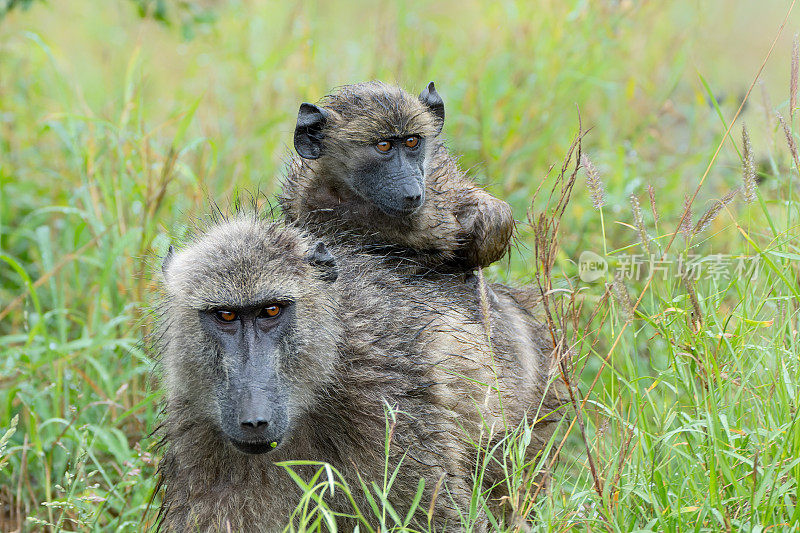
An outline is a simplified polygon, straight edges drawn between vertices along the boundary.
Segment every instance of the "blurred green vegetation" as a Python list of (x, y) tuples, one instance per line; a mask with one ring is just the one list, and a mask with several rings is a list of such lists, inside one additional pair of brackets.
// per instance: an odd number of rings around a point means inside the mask
[[(574, 357), (585, 435), (572, 426), (560, 451), (550, 490), (536, 502), (532, 527), (543, 530), (732, 530), (795, 529), (800, 523), (797, 489), (800, 466), (798, 418), (798, 173), (775, 112), (796, 126), (789, 104), (791, 37), (800, 26), (800, 14), (793, 13), (741, 118), (750, 130), (761, 179), (758, 202), (728, 204), (705, 230), (689, 239), (678, 236), (668, 254), (721, 254), (759, 258), (758, 278), (700, 279), (689, 288), (674, 277), (652, 280), (632, 316), (624, 300), (604, 298), (605, 284), (579, 282), (575, 263), (584, 249), (607, 254), (613, 270), (630, 254), (662, 254), (679, 223), (686, 193), (692, 195), (778, 31), (789, 3), (579, 1), (409, 2), (178, 2), (160, 15), (157, 1), (43, 2), (8, 12), (0, 22), (0, 530), (139, 530), (154, 487), (155, 441), (148, 436), (158, 423), (159, 396), (152, 360), (140, 341), (149, 331), (147, 296), (154, 293), (159, 253), (215, 200), (224, 207), (237, 190), (261, 191), (266, 199), (275, 194), (300, 101), (315, 101), (334, 86), (376, 78), (417, 91), (433, 78), (447, 105), (447, 142), (478, 182), (511, 203), (521, 222), (540, 183), (556, 171), (581, 122), (588, 129), (583, 148), (597, 166), (606, 191), (602, 222), (583, 183), (578, 184), (562, 225), (555, 286), (570, 290), (584, 307), (576, 313)], [(692, 205), (693, 221), (741, 181), (741, 128), (737, 122)], [(523, 281), (533, 279), (532, 230), (521, 223), (519, 245), (510, 260), (489, 270), (493, 279)], [(631, 211), (630, 194), (639, 196), (649, 247), (643, 247)], [(646, 276), (626, 282), (634, 303), (645, 288)], [(658, 218), (649, 210), (648, 184), (653, 186)], [(587, 454), (593, 458), (601, 491), (588, 469)]]

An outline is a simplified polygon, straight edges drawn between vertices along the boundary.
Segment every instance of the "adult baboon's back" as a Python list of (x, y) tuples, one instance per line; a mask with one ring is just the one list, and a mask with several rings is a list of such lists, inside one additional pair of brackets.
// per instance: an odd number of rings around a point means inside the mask
[[(296, 485), (276, 462), (288, 460), (327, 461), (344, 475), (361, 510), (369, 510), (358, 479), (382, 481), (384, 474), (385, 408), (396, 412), (389, 457), (390, 472), (402, 458), (403, 464), (390, 493), (393, 506), (404, 517), (421, 477), (427, 482), (422, 507), (427, 510), (438, 480), (444, 480), (433, 508), (433, 524), (437, 530), (461, 530), (460, 514), (469, 507), (477, 448), (469, 442), (493, 433), (495, 441), (527, 415), (550, 413), (560, 405), (559, 396), (549, 389), (550, 351), (529, 315), (501, 290), (496, 290), (491, 308), (491, 343), (473, 289), (454, 279), (428, 280), (402, 277), (382, 267), (377, 259), (342, 248), (332, 248), (334, 259), (322, 243), (310, 239), (297, 229), (248, 216), (221, 223), (165, 260), (163, 312), (160, 341), (167, 400), (163, 434), (167, 448), (160, 469), (165, 489), (161, 514), (163, 527), (171, 531), (195, 530), (281, 531), (301, 496)], [(552, 417), (536, 425), (529, 453), (534, 458), (550, 437), (555, 425)], [(325, 499), (334, 511), (345, 513), (353, 508), (341, 490)], [(486, 486), (499, 482), (490, 468)]]

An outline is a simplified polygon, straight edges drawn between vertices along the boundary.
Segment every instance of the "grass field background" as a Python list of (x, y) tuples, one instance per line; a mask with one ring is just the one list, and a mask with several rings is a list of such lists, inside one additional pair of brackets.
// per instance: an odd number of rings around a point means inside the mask
[[(531, 281), (535, 270), (532, 230), (524, 222), (536, 189), (562, 160), (578, 129), (578, 109), (586, 134), (582, 147), (595, 166), (605, 192), (602, 209), (596, 209), (582, 173), (562, 223), (553, 284), (578, 306), (568, 332), (578, 409), (571, 405), (553, 447), (559, 449), (550, 487), (535, 503), (527, 526), (544, 531), (780, 531), (800, 528), (797, 493), (800, 470), (798, 301), (800, 289), (797, 116), (790, 90), (792, 37), (800, 28), (800, 10), (792, 13), (729, 138), (722, 138), (778, 33), (790, 2), (526, 2), (187, 2), (165, 3), (167, 24), (155, 18), (158, 1), (37, 1), (0, 19), (0, 531), (140, 531), (155, 484), (155, 438), (160, 398), (152, 359), (140, 342), (150, 327), (145, 307), (155, 285), (159, 254), (209, 207), (209, 197), (225, 207), (238, 190), (260, 191), (268, 199), (276, 192), (300, 101), (316, 101), (334, 86), (371, 79), (395, 82), (415, 92), (433, 79), (446, 102), (448, 143), (477, 181), (511, 203), (521, 224), (519, 243), (511, 258), (486, 273), (493, 280)], [(606, 256), (610, 273), (592, 284), (578, 279), (578, 258), (584, 250)], [(632, 256), (666, 258), (666, 275), (612, 276), (626, 271)], [(750, 151), (760, 185), (748, 203), (742, 194), (724, 205), (716, 202), (741, 185)], [(677, 268), (691, 258), (704, 268), (698, 279), (681, 279)], [(696, 192), (690, 222), (676, 235), (686, 202)], [(742, 122), (747, 124), (751, 147), (742, 141)], [(513, 506), (528, 509), (524, 496)]]

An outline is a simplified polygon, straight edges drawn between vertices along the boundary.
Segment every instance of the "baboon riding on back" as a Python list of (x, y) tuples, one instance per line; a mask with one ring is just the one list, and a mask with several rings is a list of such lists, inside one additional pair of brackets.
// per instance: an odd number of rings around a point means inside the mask
[[(481, 447), (492, 447), (525, 418), (538, 421), (528, 452), (532, 463), (541, 454), (556, 424), (550, 416), (560, 403), (549, 391), (550, 350), (540, 329), (514, 301), (501, 293), (491, 312), (491, 341), (476, 293), (464, 282), (405, 277), (382, 266), (380, 259), (344, 247), (327, 247), (299, 229), (248, 215), (217, 224), (165, 260), (160, 345), (168, 403), (162, 430), (167, 448), (160, 467), (165, 487), (161, 518), (167, 531), (282, 531), (302, 494), (278, 462), (289, 460), (325, 461), (341, 472), (352, 491), (353, 501), (341, 489), (324, 497), (345, 530), (354, 528), (353, 503), (363, 511), (370, 508), (359, 481), (378, 482), (403, 461), (389, 496), (393, 508), (405, 517), (421, 479), (425, 480), (422, 509), (411, 523), (423, 528), (429, 506), (433, 511), (431, 525), (438, 531), (460, 531), (465, 526), (473, 492), (473, 473)], [(497, 468), (488, 468), (476, 490), (502, 490), (503, 480)], [(389, 437), (389, 453), (385, 456), (387, 410), (396, 421)], [(479, 531), (487, 527), (485, 516), (472, 525)], [(300, 468), (302, 476), (314, 471)]]
[(291, 161), (281, 195), (281, 206), (287, 219), (303, 224), (315, 233), (371, 248), (379, 254), (394, 254), (422, 267), (442, 271), (466, 272), (500, 259), (508, 249), (514, 224), (510, 206), (476, 186), (459, 167), (442, 142), (440, 134), (444, 123), (444, 104), (432, 82), (417, 98), (397, 87), (377, 81), (344, 86), (322, 99), (319, 105), (304, 103), (299, 110), (294, 142), (298, 157)]

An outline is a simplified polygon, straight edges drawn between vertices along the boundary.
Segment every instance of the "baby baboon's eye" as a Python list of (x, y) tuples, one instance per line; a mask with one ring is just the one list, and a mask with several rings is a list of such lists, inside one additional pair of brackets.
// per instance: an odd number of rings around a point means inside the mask
[(405, 146), (409, 148), (414, 148), (418, 146), (420, 138), (417, 136), (411, 136), (407, 138), (406, 138), (404, 142)]
[(218, 319), (223, 322), (231, 322), (237, 319), (238, 317), (237, 313), (232, 311), (222, 309), (224, 310), (218, 310), (214, 313)]
[(392, 143), (388, 141), (381, 141), (376, 144), (376, 148), (380, 151), (383, 152), (388, 152), (392, 147)]
[(282, 307), (278, 305), (274, 304), (262, 309), (260, 315), (259, 313), (259, 318), (275, 318), (281, 313)]

